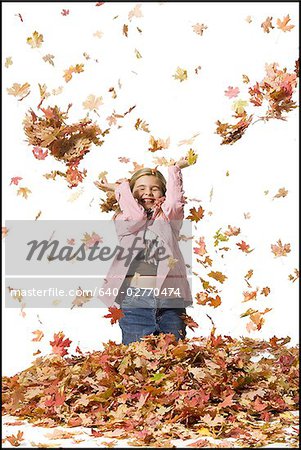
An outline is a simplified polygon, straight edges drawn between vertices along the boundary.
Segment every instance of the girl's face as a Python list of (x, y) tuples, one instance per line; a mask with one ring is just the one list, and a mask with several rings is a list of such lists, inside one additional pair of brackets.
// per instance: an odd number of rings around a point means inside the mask
[(163, 196), (162, 186), (161, 188), (160, 182), (156, 176), (152, 175), (145, 175), (138, 178), (135, 183), (133, 189), (133, 196), (138, 199), (138, 202), (146, 209), (152, 208), (154, 204), (155, 200)]

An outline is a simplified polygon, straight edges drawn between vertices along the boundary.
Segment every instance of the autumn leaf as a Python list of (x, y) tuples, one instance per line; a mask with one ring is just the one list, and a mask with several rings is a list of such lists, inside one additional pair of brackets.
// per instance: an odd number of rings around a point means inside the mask
[(230, 99), (237, 97), (240, 92), (239, 88), (237, 87), (233, 88), (232, 86), (229, 86), (227, 90), (224, 91), (226, 97), (228, 97)]
[(33, 342), (37, 342), (41, 341), (41, 340), (44, 336), (44, 335), (43, 331), (39, 330), (35, 330), (37, 331), (33, 331), (32, 334), (36, 335), (35, 336), (32, 340)]
[(17, 195), (22, 195), (24, 199), (25, 198), (28, 199), (28, 194), (32, 193), (31, 190), (26, 187), (20, 187), (17, 192)]
[(12, 87), (7, 89), (8, 94), (13, 96), (18, 97), (19, 102), (29, 95), (30, 91), (30, 84), (26, 82), (22, 85), (21, 85), (18, 83), (14, 83)]
[(99, 30), (97, 30), (97, 31), (93, 33), (93, 36), (99, 39), (103, 36), (103, 32), (102, 32)]
[(236, 244), (240, 250), (246, 253), (250, 253), (255, 249), (251, 249), (250, 251), (250, 245), (246, 244), (246, 242), (242, 240), (240, 243), (236, 243)]
[(65, 348), (69, 347), (72, 341), (68, 339), (69, 338), (64, 339), (65, 337), (64, 333), (61, 331), (58, 333), (54, 333), (54, 340), (49, 342), (52, 348), (52, 352), (59, 355), (63, 357), (67, 354), (68, 354), (68, 350)]
[(295, 282), (299, 277), (299, 271), (296, 267), (294, 270), (294, 274), (296, 275), (291, 274), (290, 273), (288, 277), (289, 281)]
[(198, 23), (197, 23), (194, 25), (192, 25), (193, 31), (197, 34), (201, 36), (203, 35), (204, 29), (205, 31), (208, 27), (206, 25)]
[(243, 83), (248, 84), (250, 81), (249, 77), (246, 75), (244, 74), (242, 75)]
[(84, 238), (80, 240), (83, 242), (84, 242), (86, 247), (89, 248), (93, 247), (95, 244), (104, 242), (103, 241), (103, 238), (98, 235), (98, 234), (94, 232), (90, 235), (89, 233), (85, 232), (84, 234)]
[(143, 17), (143, 14), (140, 8), (141, 8), (141, 4), (136, 4), (133, 9), (129, 11), (128, 16), (128, 20), (132, 21), (132, 18), (137, 17), (135, 18)]
[(6, 237), (8, 233), (9, 229), (6, 227), (2, 227), (2, 239)]
[(80, 73), (84, 71), (84, 64), (76, 64), (76, 66), (70, 66), (66, 71), (65, 69), (64, 74), (63, 76), (66, 82), (69, 82), (72, 78), (72, 74), (75, 73)]
[(250, 292), (243, 292), (244, 299), (243, 302), (251, 301), (252, 300), (256, 300), (257, 296), (257, 290)]
[(268, 296), (270, 292), (271, 291), (269, 287), (264, 287), (260, 293), (261, 294), (265, 296)]
[(186, 158), (189, 165), (192, 165), (196, 163), (198, 156), (194, 151), (193, 149), (189, 149), (188, 153), (186, 154)]
[(76, 292), (79, 292), (79, 294), (77, 294), (72, 302), (72, 306), (71, 308), (72, 310), (75, 306), (77, 307), (81, 307), (86, 303), (90, 301), (93, 297), (92, 293), (87, 292), (87, 293), (80, 288), (82, 287), (79, 287)]
[(23, 432), (19, 430), (17, 433), (17, 435), (13, 435), (13, 434), (6, 437), (5, 440), (7, 440), (12, 446), (16, 447), (20, 446), (22, 441), (24, 440), (23, 436), (24, 434)]
[(128, 36), (128, 26), (129, 25), (125, 24), (123, 26), (123, 33), (127, 38)]
[(11, 184), (18, 185), (19, 181), (24, 178), (17, 176), (16, 177), (12, 177), (11, 179), (10, 186)]
[(190, 215), (185, 218), (192, 221), (192, 222), (195, 221), (196, 223), (204, 217), (204, 212), (205, 212), (201, 206), (197, 209), (199, 210), (194, 209), (196, 208), (194, 207), (189, 210), (190, 214)]
[(39, 32), (35, 31), (34, 32), (32, 36), (33, 37), (28, 37), (27, 40), (27, 45), (28, 43), (31, 47), (32, 48), (37, 48), (41, 47), (43, 40), (43, 35), (38, 33)]
[(174, 76), (173, 74), (173, 76), (175, 79), (180, 81), (181, 82), (185, 80), (187, 80), (187, 70), (185, 69), (181, 69), (183, 68), (178, 67)]
[(35, 158), (39, 160), (43, 160), (47, 157), (48, 153), (48, 152), (47, 148), (44, 153), (43, 150), (41, 147), (35, 146), (32, 151), (33, 154)]
[(115, 324), (118, 321), (123, 317), (124, 317), (124, 314), (121, 309), (114, 306), (112, 306), (108, 308), (109, 310), (109, 314), (102, 316), (105, 318), (110, 318), (111, 320), (111, 324)]
[(274, 29), (274, 26), (272, 24), (272, 17), (267, 17), (265, 21), (261, 24), (261, 28), (263, 28), (263, 31), (267, 33), (269, 33), (271, 29)]
[(278, 192), (276, 192), (278, 193), (274, 195), (273, 199), (275, 198), (286, 197), (288, 193), (288, 191), (283, 187), (284, 188), (279, 188)]
[(204, 239), (204, 237), (200, 237), (199, 241), (196, 241), (198, 246), (193, 248), (194, 253), (198, 254), (198, 255), (202, 256), (207, 253), (206, 247)]
[(213, 237), (214, 239), (214, 246), (216, 246), (220, 243), (218, 242), (225, 242), (229, 240), (229, 237), (225, 234), (221, 233), (221, 229), (222, 228), (218, 229)]
[(288, 243), (283, 245), (281, 241), (281, 239), (279, 239), (276, 244), (271, 244), (271, 248), (273, 253), (275, 256), (276, 257), (287, 256), (287, 254), (291, 251), (290, 244)]
[(196, 137), (200, 135), (200, 133), (198, 133), (194, 134), (191, 138), (187, 139), (186, 139), (179, 141), (178, 146), (185, 145), (191, 145), (193, 144)]
[(178, 261), (178, 259), (176, 259), (170, 256), (168, 259), (168, 267), (171, 269), (173, 269), (177, 263)]
[(151, 146), (147, 149), (152, 152), (157, 152), (155, 151), (166, 149), (169, 147), (170, 143), (170, 138), (167, 138), (164, 142), (164, 140), (159, 138), (156, 140), (151, 134), (149, 141), (149, 145)]
[(181, 318), (182, 318), (186, 326), (187, 326), (193, 331), (194, 329), (199, 327), (198, 323), (193, 320), (193, 318), (185, 313), (183, 313), (182, 315), (181, 313)]
[(61, 14), (62, 16), (66, 16), (69, 15), (70, 12), (68, 8), (68, 10), (64, 9), (62, 9)]
[(248, 101), (245, 101), (241, 99), (238, 99), (240, 100), (236, 100), (233, 104), (232, 107), (234, 110), (238, 115), (242, 115), (245, 111), (245, 107), (248, 105)]
[(118, 160), (122, 163), (126, 163), (130, 162), (130, 159), (125, 157), (118, 157)]
[(135, 55), (137, 59), (141, 59), (142, 57), (141, 53), (135, 48)]
[(221, 283), (224, 283), (225, 279), (229, 278), (221, 273), (222, 272), (216, 271), (211, 271), (208, 275), (208, 276), (213, 278)]
[(54, 66), (54, 64), (53, 60), (55, 56), (50, 54), (46, 54), (42, 59), (45, 61), (43, 62), (47, 62), (53, 66)]
[(229, 224), (228, 226), (228, 231), (227, 229), (224, 233), (225, 235), (230, 237), (231, 236), (237, 236), (240, 232), (240, 228), (230, 226)]
[(91, 111), (96, 110), (103, 104), (102, 97), (96, 97), (92, 94), (87, 97), (87, 98), (83, 103), (84, 110), (85, 109), (87, 109)]
[(149, 125), (149, 124), (145, 123), (147, 122), (142, 120), (143, 119), (138, 118), (135, 124), (136, 131), (140, 129), (146, 132), (150, 132), (149, 127), (148, 129)]
[(5, 61), (5, 64), (4, 64), (6, 68), (8, 68), (13, 64), (12, 57), (7, 57)]
[(277, 21), (277, 28), (283, 31), (283, 32), (290, 31), (296, 26), (294, 25), (288, 25), (288, 23), (291, 19), (289, 15), (288, 13), (288, 15), (284, 17), (282, 21), (278, 18)]

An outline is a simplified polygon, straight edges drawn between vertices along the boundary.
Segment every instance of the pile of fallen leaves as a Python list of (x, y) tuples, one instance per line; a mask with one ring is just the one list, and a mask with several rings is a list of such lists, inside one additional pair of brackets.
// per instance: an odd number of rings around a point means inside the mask
[(57, 175), (65, 177), (69, 184), (68, 187), (76, 187), (83, 179), (86, 175), (86, 171), (79, 171), (78, 165), (87, 152), (89, 152), (92, 144), (100, 146), (104, 141), (100, 139), (100, 136), (105, 136), (110, 130), (102, 131), (98, 125), (86, 117), (78, 122), (70, 125), (66, 124), (68, 117), (68, 112), (71, 106), (70, 103), (66, 112), (60, 110), (58, 106), (43, 108), (39, 104), (38, 109), (43, 113), (40, 117), (31, 109), (27, 112), (23, 121), (24, 131), (28, 139), (28, 143), (34, 146), (33, 153), (37, 159), (45, 159), (49, 152), (56, 159), (65, 163), (67, 167), (66, 173), (56, 171), (46, 177), (53, 178)]
[(274, 337), (267, 341), (248, 338), (235, 339), (229, 336), (215, 336), (214, 328), (209, 337), (184, 339), (177, 342), (173, 334), (150, 335), (128, 345), (120, 344), (110, 341), (104, 344), (104, 350), (75, 356), (52, 354), (37, 358), (29, 368), (11, 377), (3, 377), (3, 414), (10, 414), (44, 427), (66, 426), (70, 427), (83, 426), (92, 428), (91, 435), (97, 437), (109, 432), (112, 436), (124, 439), (133, 438), (132, 445), (166, 446), (174, 439), (202, 438), (195, 446), (209, 446), (209, 438), (221, 439), (234, 438), (237, 445), (242, 447), (266, 445), (271, 443), (288, 441), (287, 427), (292, 427), (293, 433), (288, 437), (293, 447), (296, 442), (297, 419), (292, 412), (298, 409), (299, 348), (285, 346), (291, 339)]

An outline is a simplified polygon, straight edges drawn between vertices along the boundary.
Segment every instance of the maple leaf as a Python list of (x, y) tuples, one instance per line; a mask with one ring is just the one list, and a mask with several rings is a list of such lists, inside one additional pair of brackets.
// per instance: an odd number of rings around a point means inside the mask
[(123, 311), (119, 308), (114, 306), (112, 306), (108, 308), (109, 312), (109, 314), (102, 316), (105, 318), (110, 318), (111, 320), (111, 324), (114, 324), (121, 319), (124, 315)]
[(170, 269), (174, 268), (178, 261), (178, 259), (176, 259), (170, 256), (168, 259), (168, 266)]
[(199, 210), (194, 209), (196, 208), (194, 207), (189, 210), (190, 214), (190, 215), (185, 218), (192, 221), (192, 222), (195, 221), (196, 223), (203, 218), (205, 212), (201, 206), (197, 209)]
[(299, 277), (299, 273), (298, 269), (295, 268), (294, 271), (295, 275), (289, 274), (288, 278), (289, 280), (290, 281), (295, 282)]
[(62, 16), (66, 16), (69, 15), (70, 12), (68, 8), (68, 10), (64, 9), (62, 9), (61, 14)]
[(70, 339), (64, 339), (65, 337), (64, 333), (61, 331), (58, 333), (54, 333), (54, 340), (49, 342), (52, 348), (52, 352), (59, 355), (63, 357), (67, 354), (68, 354), (68, 350), (66, 350), (66, 347), (69, 347), (72, 342)]
[(72, 74), (75, 73), (80, 73), (84, 71), (84, 64), (76, 64), (76, 66), (70, 66), (66, 71), (65, 69), (64, 74), (63, 76), (66, 82), (69, 82), (72, 78)]
[(213, 237), (215, 239), (214, 244), (214, 246), (216, 246), (220, 243), (218, 242), (225, 242), (229, 240), (229, 237), (226, 235), (220, 232), (221, 228), (219, 229), (218, 229)]
[(194, 253), (198, 254), (198, 255), (202, 256), (207, 253), (206, 247), (204, 239), (204, 237), (200, 237), (199, 241), (196, 241), (196, 242), (198, 246), (193, 248)]
[(228, 277), (222, 274), (221, 272), (217, 271), (211, 271), (208, 275), (208, 276), (213, 278), (221, 283), (223, 283)]
[(127, 38), (128, 36), (128, 26), (129, 25), (125, 24), (123, 26), (123, 33)]
[(103, 238), (98, 235), (97, 233), (93, 232), (91, 236), (89, 233), (85, 233), (84, 236), (84, 238), (80, 240), (83, 242), (84, 242), (86, 247), (89, 248), (93, 247), (96, 243), (101, 243), (103, 242)]
[(275, 198), (286, 197), (288, 193), (288, 191), (283, 187), (284, 188), (279, 188), (278, 192), (276, 192), (278, 193), (274, 195), (273, 199)]
[(237, 87), (233, 88), (232, 86), (229, 86), (227, 90), (223, 91), (225, 92), (225, 97), (226, 95), (229, 99), (237, 97), (240, 92), (239, 88)]
[(78, 295), (77, 294), (75, 298), (72, 302), (72, 305), (71, 309), (72, 309), (76, 306), (78, 307), (82, 307), (83, 305), (84, 304), (90, 301), (93, 296), (92, 294), (84, 292), (81, 288), (82, 287), (79, 287), (76, 292), (77, 292), (81, 293)]
[(2, 227), (2, 239), (6, 237), (8, 233), (9, 229), (6, 227)]
[(248, 84), (250, 81), (249, 77), (247, 75), (243, 74), (242, 76), (243, 80), (243, 83)]
[(257, 289), (256, 291), (248, 292), (243, 292), (244, 299), (243, 302), (246, 302), (252, 300), (256, 300), (257, 294)]
[(247, 244), (246, 243), (246, 242), (242, 240), (241, 243), (236, 243), (236, 244), (239, 248), (242, 251), (246, 253), (250, 253), (255, 249), (250, 250), (250, 246)]
[(185, 69), (183, 69), (179, 67), (178, 66), (175, 74), (175, 75), (172, 76), (175, 78), (175, 79), (180, 81), (181, 82), (185, 80), (187, 80), (187, 70)]
[(24, 199), (25, 198), (28, 199), (28, 194), (32, 193), (31, 190), (26, 187), (20, 187), (17, 192), (17, 195), (22, 195)]
[(288, 15), (284, 17), (282, 21), (278, 18), (277, 21), (277, 28), (283, 31), (283, 32), (290, 31), (296, 26), (294, 25), (288, 25), (288, 23), (291, 19), (289, 15), (288, 13)]
[(34, 31), (32, 37), (28, 37), (26, 42), (32, 47), (30, 48), (37, 48), (41, 47), (43, 40), (43, 35), (38, 33), (37, 31)]
[(22, 100), (29, 95), (30, 91), (30, 84), (26, 82), (22, 85), (21, 85), (18, 83), (14, 83), (11, 88), (7, 88), (7, 91), (9, 95), (12, 95), (16, 97), (20, 97), (17, 99), (20, 101)]
[(281, 241), (281, 239), (279, 239), (276, 244), (271, 244), (271, 248), (273, 253), (274, 253), (275, 257), (287, 256), (287, 254), (291, 251), (290, 244), (288, 243), (283, 245)]
[(138, 118), (135, 124), (136, 131), (137, 130), (141, 129), (146, 132), (150, 132), (149, 127), (148, 129), (149, 125), (149, 124), (145, 123), (147, 122), (142, 120), (143, 119)]
[(10, 186), (11, 184), (18, 185), (19, 181), (24, 178), (17, 176), (16, 177), (12, 177), (11, 179)]
[(43, 331), (39, 330), (35, 330), (37, 331), (33, 331), (32, 334), (36, 335), (35, 336), (32, 340), (33, 342), (37, 342), (41, 341), (41, 340), (44, 336), (44, 335)]
[(208, 27), (206, 25), (198, 23), (197, 23), (194, 25), (192, 25), (193, 31), (197, 34), (201, 36), (203, 35), (204, 29), (205, 31)]
[(99, 30), (98, 30), (92, 34), (94, 35), (92, 36), (99, 38), (99, 39), (103, 36), (103, 32), (102, 32)]
[(84, 100), (83, 105), (84, 109), (89, 109), (90, 111), (94, 110), (98, 110), (98, 109), (103, 103), (103, 98), (101, 97), (96, 97), (93, 95), (89, 95), (85, 101)]
[(4, 64), (6, 68), (9, 68), (11, 64), (12, 65), (13, 64), (12, 57), (7, 57), (5, 61), (5, 64)]
[(32, 151), (33, 154), (35, 158), (39, 160), (43, 160), (47, 157), (48, 153), (48, 152), (47, 148), (44, 153), (42, 149), (43, 148), (36, 146), (35, 146)]
[(6, 437), (5, 440), (7, 440), (12, 446), (16, 447), (20, 446), (22, 441), (24, 440), (23, 436), (24, 434), (23, 432), (19, 430), (17, 433), (17, 435), (11, 435)]
[(198, 323), (193, 320), (193, 318), (185, 313), (182, 313), (180, 317), (182, 318), (186, 326), (187, 326), (193, 331), (194, 329), (199, 327)]
[(265, 21), (261, 24), (261, 28), (263, 28), (263, 31), (267, 33), (269, 33), (271, 29), (274, 29), (274, 26), (272, 24), (272, 17), (267, 17)]
[(130, 162), (130, 159), (125, 157), (118, 157), (118, 160), (122, 163), (126, 163)]
[(230, 226), (229, 224), (228, 226), (228, 230), (223, 233), (227, 236), (237, 236), (240, 232), (240, 228)]
[(170, 138), (168, 137), (165, 141), (162, 139), (158, 138), (157, 141), (151, 134), (149, 141), (150, 146), (148, 149), (149, 151), (154, 152), (158, 151), (159, 150), (166, 149), (169, 147), (170, 143)]
[(43, 62), (47, 62), (53, 66), (54, 66), (54, 64), (53, 60), (55, 57), (55, 56), (51, 54), (47, 54), (45, 55), (44, 55), (42, 59), (45, 61)]
[(245, 113), (245, 106), (249, 105), (248, 104), (248, 101), (245, 101), (241, 99), (234, 101), (232, 107), (237, 114), (237, 115), (241, 115)]

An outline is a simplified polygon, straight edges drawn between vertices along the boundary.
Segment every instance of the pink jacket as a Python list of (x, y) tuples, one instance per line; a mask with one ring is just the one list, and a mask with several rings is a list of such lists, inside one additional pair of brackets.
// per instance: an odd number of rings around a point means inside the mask
[[(179, 289), (180, 297), (185, 300), (185, 307), (193, 304), (192, 299), (191, 290), (187, 278), (187, 274), (184, 259), (179, 247), (178, 238), (184, 217), (184, 208), (185, 200), (184, 195), (181, 169), (176, 165), (168, 166), (168, 176), (165, 196), (161, 197), (154, 208), (152, 219), (154, 219), (153, 223), (149, 226), (149, 230), (155, 232), (164, 243), (165, 254), (169, 255), (178, 260), (173, 266), (169, 267), (168, 260), (159, 261), (157, 273), (156, 287), (161, 291), (165, 288)], [(127, 249), (131, 247), (136, 237), (142, 237), (147, 219), (147, 215), (145, 210), (133, 196), (128, 181), (122, 181), (115, 190), (115, 196), (122, 212), (116, 216), (115, 221), (116, 232), (121, 246)], [(108, 292), (111, 294), (99, 297), (107, 306), (112, 306), (115, 300), (118, 304), (125, 294), (121, 294), (120, 289), (127, 273), (128, 269), (125, 265), (123, 260), (118, 260), (117, 255), (113, 261), (104, 281), (103, 288), (104, 292)], [(139, 252), (139, 250), (133, 253), (133, 259)], [(137, 247), (141, 246), (141, 239)], [(161, 294), (159, 298), (165, 298)]]

